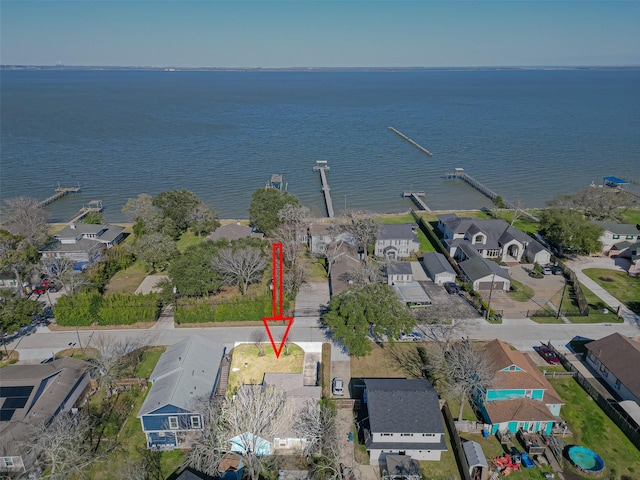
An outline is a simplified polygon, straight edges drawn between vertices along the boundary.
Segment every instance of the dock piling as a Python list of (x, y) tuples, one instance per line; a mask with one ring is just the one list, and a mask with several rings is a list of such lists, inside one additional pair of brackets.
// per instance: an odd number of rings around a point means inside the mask
[(393, 127), (389, 125), (388, 129), (395, 133), (402, 138), (413, 145), (417, 148), (425, 153), (430, 156), (434, 155), (428, 150), (399, 131)]

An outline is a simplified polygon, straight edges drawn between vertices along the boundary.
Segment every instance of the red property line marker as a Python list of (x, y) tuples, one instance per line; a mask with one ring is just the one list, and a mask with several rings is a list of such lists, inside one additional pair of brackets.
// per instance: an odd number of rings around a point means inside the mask
[[(292, 317), (283, 317), (283, 247), (281, 243), (274, 243), (272, 247), (272, 317), (263, 317), (263, 322), (277, 358), (279, 358), (288, 335), (294, 320)], [(275, 344), (268, 322), (275, 321), (287, 322), (287, 326), (278, 348)]]

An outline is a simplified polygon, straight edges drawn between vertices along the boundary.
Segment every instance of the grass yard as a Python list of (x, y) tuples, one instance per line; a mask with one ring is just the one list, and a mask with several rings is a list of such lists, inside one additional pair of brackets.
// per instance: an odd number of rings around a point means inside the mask
[(381, 346), (372, 342), (372, 350), (371, 354), (363, 357), (351, 357), (351, 376), (357, 378), (421, 378), (420, 371), (420, 367), (418, 366), (419, 358), (417, 351), (417, 347), (421, 345), (413, 342), (407, 342), (405, 343), (397, 343), (393, 346), (385, 343)]
[(636, 314), (640, 314), (640, 278), (633, 278), (628, 276), (625, 272), (603, 269), (589, 268), (591, 269), (584, 269), (583, 273), (593, 280), (610, 294), (623, 303)]
[(447, 448), (447, 452), (442, 452), (440, 462), (428, 461), (419, 461), (420, 468), (424, 479), (435, 480), (444, 480), (459, 479), (461, 478), (451, 444), (451, 443), (449, 434), (445, 426), (445, 441)]
[(106, 286), (105, 293), (110, 293), (133, 294), (138, 287), (147, 275), (146, 267), (140, 263), (134, 263), (133, 265), (124, 270), (117, 272)]
[[(378, 217), (381, 220), (382, 224), (395, 224), (416, 223), (416, 222), (412, 214), (399, 214), (397, 215), (386, 215)], [(417, 237), (420, 245), (419, 249), (420, 253), (435, 252), (436, 249), (419, 228), (417, 232)]]
[(523, 302), (529, 301), (535, 294), (535, 291), (529, 286), (517, 281), (513, 279), (511, 281), (511, 286), (515, 288), (515, 291), (511, 292), (508, 292), (509, 297), (514, 301)]
[(322, 257), (310, 257), (309, 260), (311, 267), (309, 273), (309, 277), (306, 282), (326, 282), (327, 280), (326, 263), (326, 259)]
[(640, 209), (626, 209), (621, 212), (622, 219), (621, 223), (634, 224), (640, 224)]
[(605, 469), (604, 478), (619, 479), (617, 478), (635, 479), (640, 477), (640, 453), (620, 430), (577, 383), (574, 378), (549, 378), (550, 382), (565, 403), (561, 410), (561, 417), (566, 421), (574, 436), (565, 439), (565, 443), (586, 446), (599, 454), (605, 462)]
[(149, 378), (159, 359), (162, 354), (166, 350), (166, 346), (155, 346), (153, 347), (149, 347), (144, 353), (140, 362), (137, 366), (135, 372), (135, 378)]
[(202, 242), (206, 236), (198, 236), (190, 230), (181, 235), (180, 239), (177, 242), (177, 247), (180, 253), (184, 253), (187, 248), (193, 245), (196, 245)]
[(241, 384), (257, 384), (261, 382), (265, 372), (280, 373), (303, 373), (304, 351), (298, 346), (292, 343), (289, 347), (289, 355), (286, 355), (284, 348), (279, 358), (277, 358), (270, 343), (264, 344), (265, 356), (259, 356), (257, 347), (253, 344), (242, 344), (235, 347), (232, 351), (232, 358), (231, 369), (229, 379), (229, 391), (233, 391), (238, 388)]

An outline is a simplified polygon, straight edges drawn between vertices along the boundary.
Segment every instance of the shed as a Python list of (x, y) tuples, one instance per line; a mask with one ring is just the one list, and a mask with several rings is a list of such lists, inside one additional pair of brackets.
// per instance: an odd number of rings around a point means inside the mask
[(428, 252), (422, 257), (421, 261), (428, 275), (435, 284), (442, 285), (447, 282), (454, 282), (456, 278), (456, 274), (452, 267), (444, 255), (438, 252)]
[(483, 480), (489, 476), (488, 465), (481, 446), (476, 441), (467, 441), (463, 443), (463, 447), (469, 468), (470, 477), (474, 480)]

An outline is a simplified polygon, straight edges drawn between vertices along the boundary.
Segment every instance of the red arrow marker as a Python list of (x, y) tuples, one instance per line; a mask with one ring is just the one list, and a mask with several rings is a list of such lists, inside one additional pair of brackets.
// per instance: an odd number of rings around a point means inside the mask
[[(281, 243), (275, 243), (272, 247), (272, 252), (273, 256), (272, 263), (272, 317), (263, 317), (263, 322), (277, 358), (279, 358), (293, 322), (295, 318), (289, 317), (283, 317), (283, 247)], [(282, 338), (280, 345), (276, 347), (268, 322), (273, 321), (287, 322), (287, 327)]]

